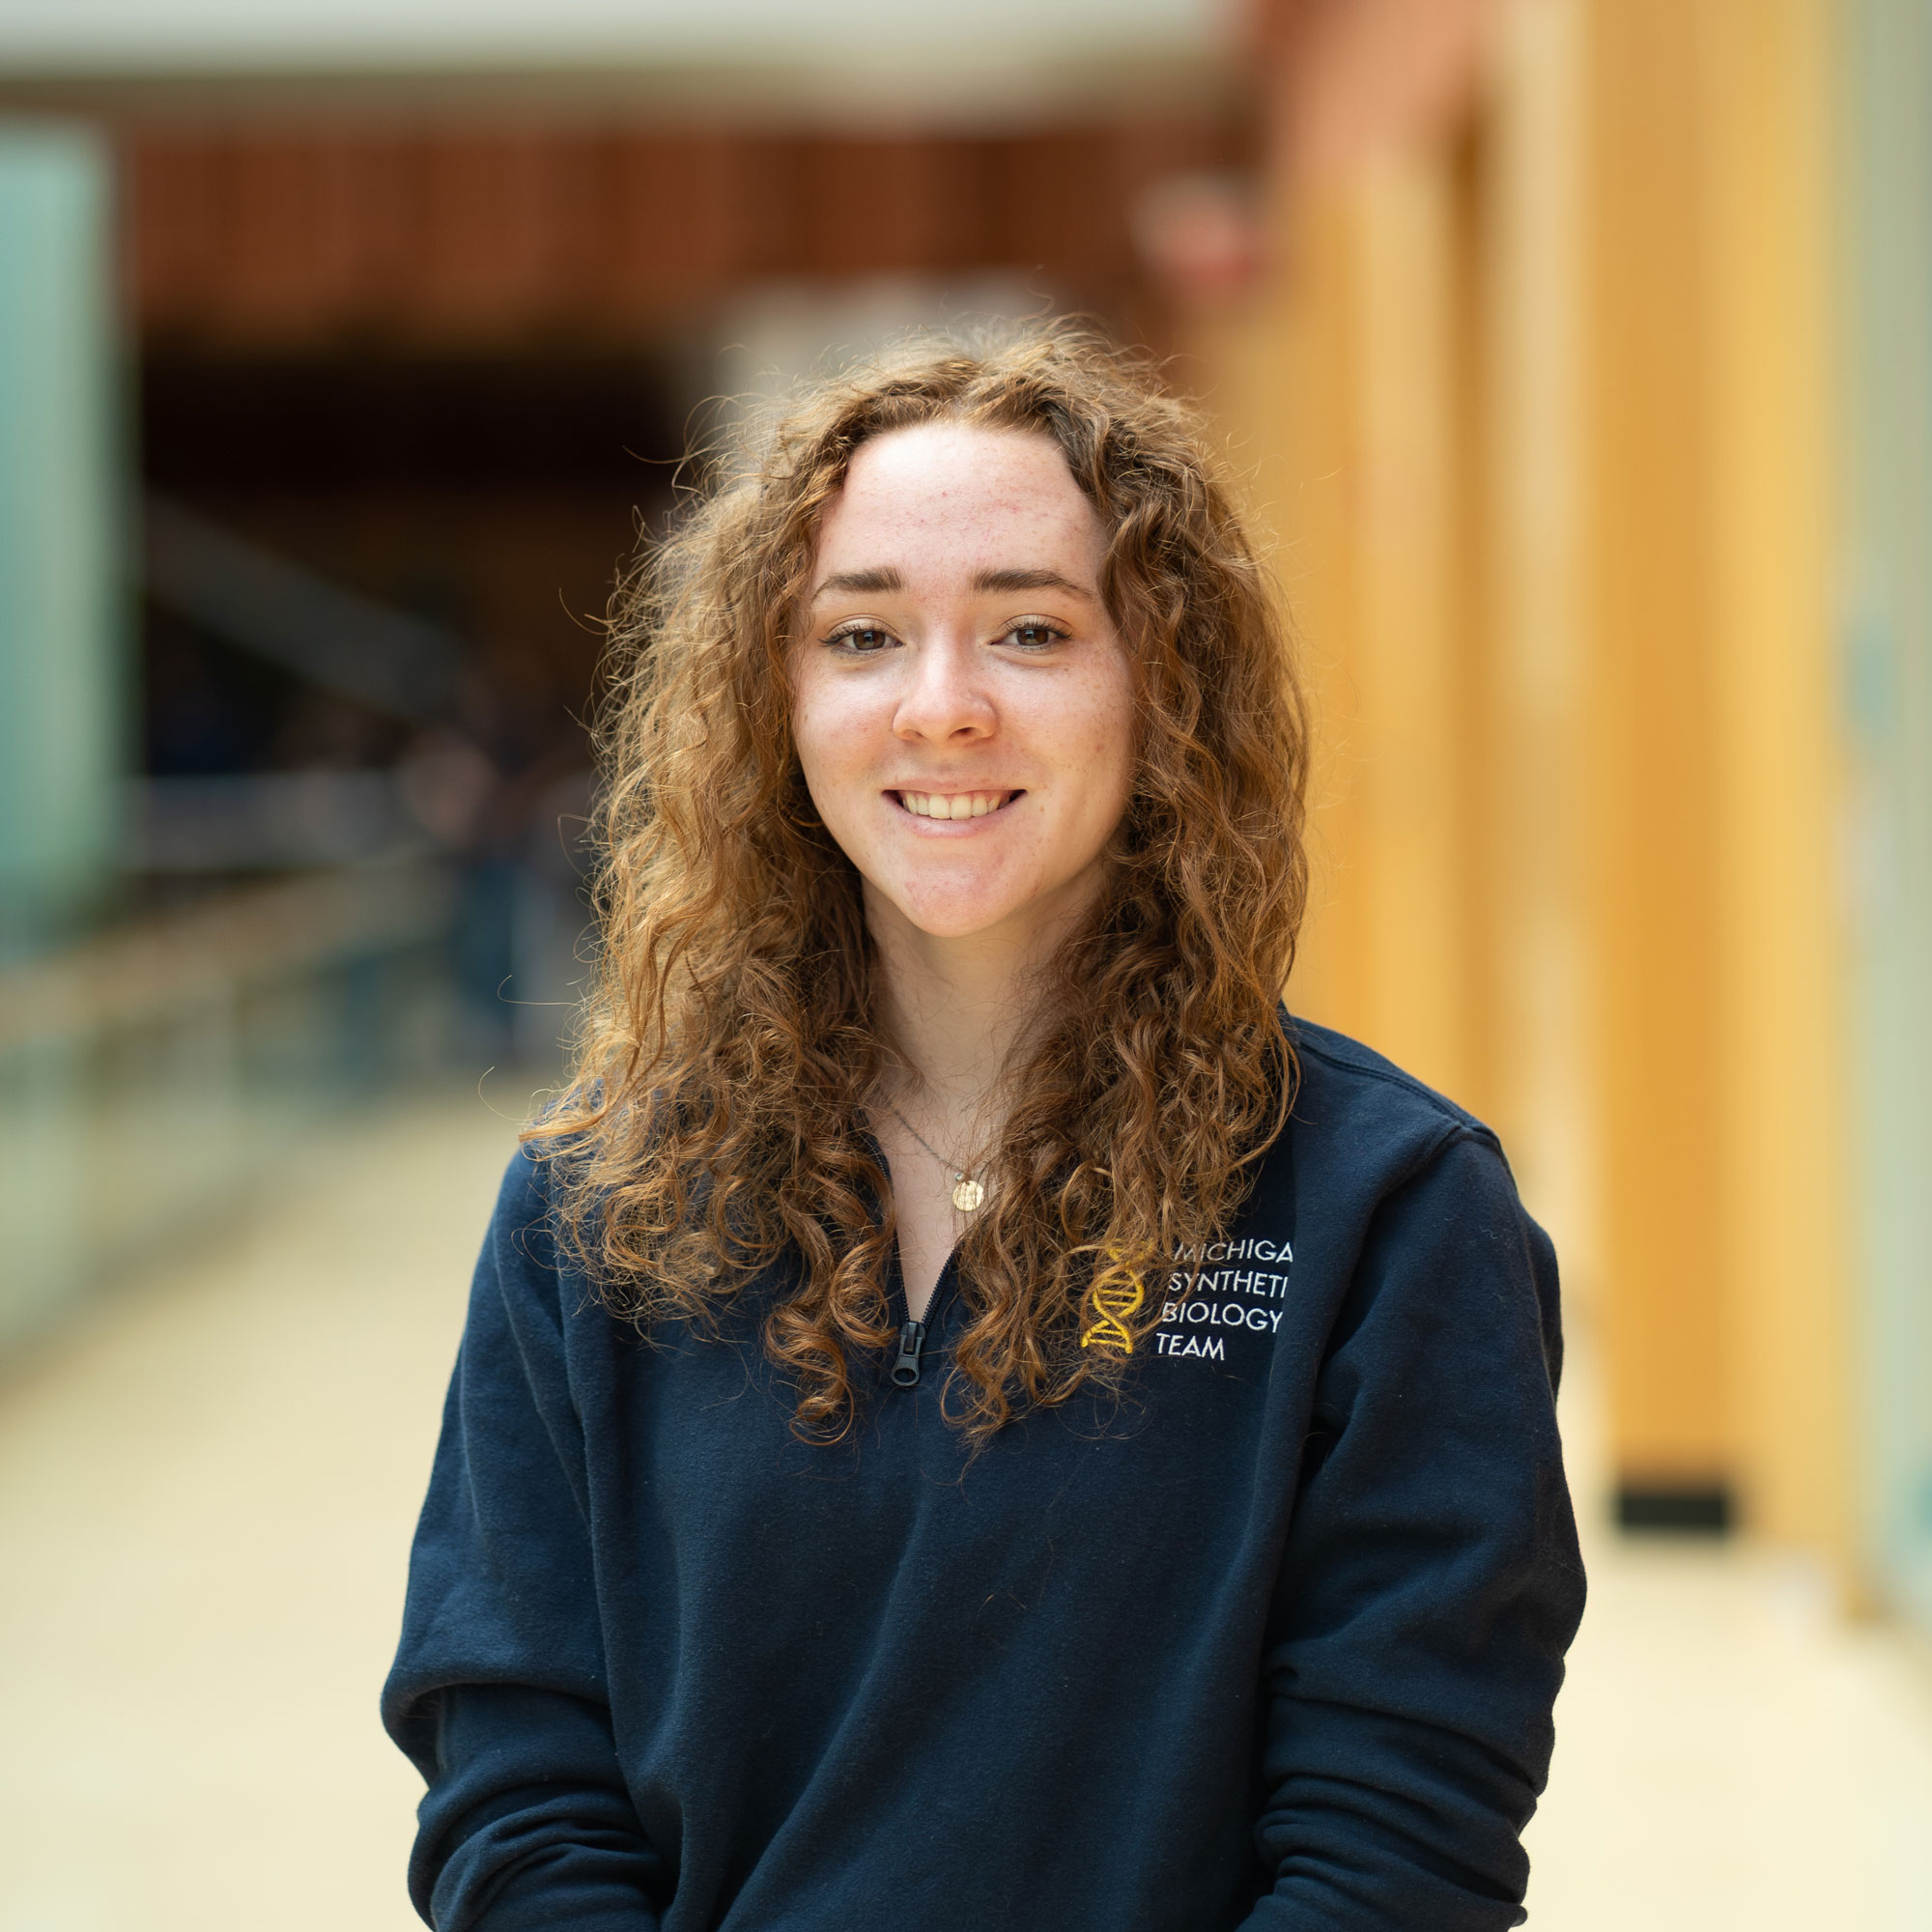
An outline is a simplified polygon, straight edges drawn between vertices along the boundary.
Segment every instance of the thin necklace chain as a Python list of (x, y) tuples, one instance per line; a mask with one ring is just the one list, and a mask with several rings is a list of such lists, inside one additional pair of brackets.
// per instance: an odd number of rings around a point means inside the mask
[(886, 1107), (920, 1146), (952, 1175), (955, 1183), (952, 1192), (952, 1203), (959, 1211), (969, 1213), (975, 1211), (983, 1202), (985, 1195), (984, 1185), (968, 1171), (942, 1153), (921, 1135), (895, 1105), (887, 1100)]
[(970, 1171), (963, 1168), (934, 1148), (912, 1124), (895, 1105), (889, 1101), (885, 1104), (915, 1141), (952, 1174), (955, 1181), (964, 1181), (970, 1179)]

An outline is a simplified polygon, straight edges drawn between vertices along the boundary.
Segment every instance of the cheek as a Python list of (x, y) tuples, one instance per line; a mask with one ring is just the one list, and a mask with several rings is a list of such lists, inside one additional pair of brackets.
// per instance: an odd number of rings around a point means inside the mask
[(855, 727), (850, 706), (838, 702), (842, 693), (807, 674), (795, 674), (790, 724), (797, 753), (808, 781), (813, 784), (836, 780), (840, 764), (848, 761)]
[(1130, 796), (1137, 756), (1133, 696), (1124, 675), (1104, 679), (1091, 695), (1077, 732), (1068, 735), (1080, 744), (1079, 781), (1088, 795), (1089, 811), (1105, 819), (1109, 834), (1123, 813)]

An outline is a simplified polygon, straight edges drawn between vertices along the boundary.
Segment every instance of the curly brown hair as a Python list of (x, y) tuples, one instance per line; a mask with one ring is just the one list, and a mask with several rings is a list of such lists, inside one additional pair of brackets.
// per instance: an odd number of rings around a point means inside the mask
[(1100, 591), (1135, 665), (1138, 742), (1133, 795), (1109, 850), (1111, 890), (1057, 955), (1038, 1015), (1003, 1074), (1009, 1110), (985, 1206), (958, 1251), (964, 1313), (947, 1411), (976, 1440), (1092, 1381), (1115, 1381), (1160, 1309), (1146, 1286), (1224, 1226), (1287, 1115), (1296, 1069), (1277, 1011), (1304, 906), (1305, 712), (1285, 626), (1199, 416), (1165, 390), (1152, 365), (1084, 326), (1056, 321), (975, 336), (921, 337), (751, 418), (665, 540), (650, 546), (614, 604), (615, 683), (601, 727), (601, 945), (567, 1088), (526, 1136), (549, 1160), (558, 1236), (609, 1306), (647, 1330), (668, 1319), (709, 1325), (758, 1270), (790, 1253), (790, 1287), (762, 1314), (763, 1346), (796, 1389), (796, 1429), (811, 1438), (842, 1435), (856, 1413), (851, 1351), (882, 1350), (894, 1336), (884, 1278), (895, 1236), (890, 1183), (867, 1122), (884, 1073), (902, 1065), (878, 1023), (877, 967), (855, 869), (817, 818), (792, 740), (789, 663), (822, 518), (866, 440), (934, 421), (1037, 433), (1055, 442), (1107, 534)]

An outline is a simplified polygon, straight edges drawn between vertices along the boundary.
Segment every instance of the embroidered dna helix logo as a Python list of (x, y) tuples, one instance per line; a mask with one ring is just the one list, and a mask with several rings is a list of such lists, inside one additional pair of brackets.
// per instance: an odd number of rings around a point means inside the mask
[(1139, 1276), (1118, 1265), (1104, 1272), (1090, 1290), (1087, 1299), (1096, 1318), (1081, 1337), (1081, 1347), (1099, 1346), (1114, 1349), (1122, 1353), (1133, 1353), (1134, 1339), (1125, 1322), (1145, 1302), (1145, 1291)]

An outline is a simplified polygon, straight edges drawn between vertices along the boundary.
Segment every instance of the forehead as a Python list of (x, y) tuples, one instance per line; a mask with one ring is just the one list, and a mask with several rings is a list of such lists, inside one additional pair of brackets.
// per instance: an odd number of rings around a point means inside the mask
[(816, 577), (839, 571), (895, 568), (905, 574), (1052, 566), (1070, 576), (1069, 564), (1091, 578), (1105, 547), (1099, 520), (1058, 448), (1046, 436), (1020, 431), (940, 423), (890, 432), (861, 444), (820, 526)]

